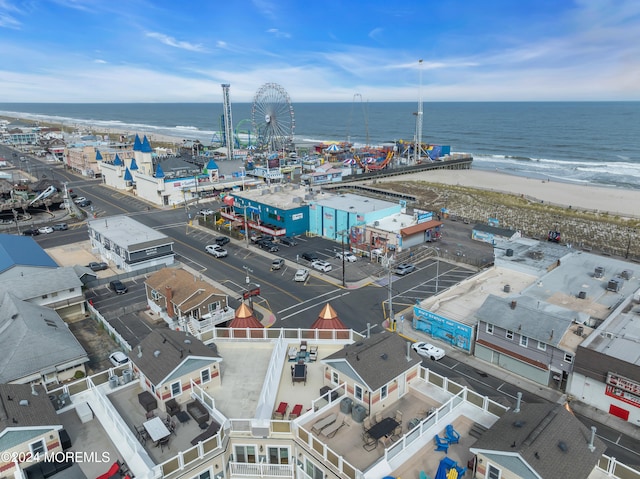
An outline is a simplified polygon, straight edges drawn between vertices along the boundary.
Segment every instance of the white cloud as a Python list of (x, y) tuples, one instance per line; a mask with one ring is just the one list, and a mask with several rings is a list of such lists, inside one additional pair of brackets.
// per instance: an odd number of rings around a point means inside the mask
[(291, 36), (289, 33), (283, 32), (276, 28), (272, 28), (267, 30), (267, 33), (269, 33), (273, 35), (278, 38), (290, 38)]
[(207, 50), (200, 44), (193, 44), (189, 42), (176, 40), (175, 38), (158, 32), (149, 32), (145, 34), (148, 37), (157, 40), (166, 45), (177, 48), (190, 51), (199, 52), (206, 52)]

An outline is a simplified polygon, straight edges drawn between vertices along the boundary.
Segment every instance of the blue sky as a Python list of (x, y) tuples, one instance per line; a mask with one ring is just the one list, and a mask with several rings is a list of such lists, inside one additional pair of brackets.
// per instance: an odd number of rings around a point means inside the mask
[(640, 100), (640, 0), (450, 0), (357, 1), (341, 0), (184, 0), (0, 0), (0, 102), (220, 102), (220, 83), (230, 83), (232, 102), (250, 102), (261, 85), (271, 82), (279, 83), (295, 102), (350, 102), (357, 93), (366, 101), (416, 101), (421, 95), (425, 101)]

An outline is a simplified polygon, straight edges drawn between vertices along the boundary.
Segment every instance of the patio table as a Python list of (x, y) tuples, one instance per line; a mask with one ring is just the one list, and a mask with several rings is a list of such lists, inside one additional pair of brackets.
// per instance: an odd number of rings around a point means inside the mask
[(393, 417), (385, 417), (381, 421), (370, 428), (367, 432), (368, 436), (376, 440), (380, 439), (381, 437), (390, 435), (395, 429), (399, 424)]
[(144, 428), (148, 432), (150, 439), (156, 442), (170, 435), (170, 432), (160, 417), (155, 417), (150, 420), (143, 423)]

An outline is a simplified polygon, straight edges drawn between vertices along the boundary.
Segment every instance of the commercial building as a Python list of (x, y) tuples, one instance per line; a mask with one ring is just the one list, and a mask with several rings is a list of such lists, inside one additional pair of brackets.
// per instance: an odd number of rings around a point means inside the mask
[(163, 265), (173, 265), (175, 254), (173, 248), (173, 241), (167, 236), (134, 220), (128, 216), (120, 215), (121, 216), (104, 217), (88, 221), (88, 231), (92, 249), (106, 262), (113, 262), (116, 268), (128, 272)]

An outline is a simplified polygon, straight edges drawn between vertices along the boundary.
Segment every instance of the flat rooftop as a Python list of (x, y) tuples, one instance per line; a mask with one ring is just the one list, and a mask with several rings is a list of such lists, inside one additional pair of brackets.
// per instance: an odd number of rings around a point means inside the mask
[(119, 215), (117, 216), (103, 217), (88, 221), (89, 228), (92, 229), (121, 246), (131, 245), (155, 241), (157, 242), (165, 240), (172, 243), (174, 241), (162, 233), (144, 225), (125, 215)]
[(269, 187), (261, 187), (254, 189), (250, 189), (243, 191), (235, 191), (231, 194), (235, 197), (261, 203), (265, 203), (277, 208), (288, 209), (298, 208), (307, 204), (311, 197), (310, 193), (304, 188), (297, 185), (273, 185)]
[(620, 314), (614, 314), (609, 318), (586, 340), (581, 345), (581, 346), (640, 367), (640, 304), (634, 301), (630, 301)]
[(441, 293), (420, 302), (420, 307), (467, 325), (476, 325), (475, 314), (490, 294), (506, 298), (522, 293), (525, 289), (536, 282), (537, 277), (532, 275), (502, 267), (494, 266), (457, 284)]

